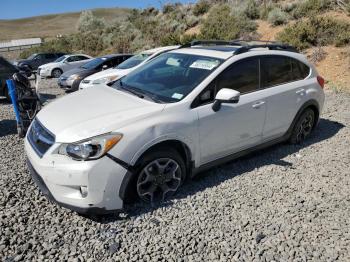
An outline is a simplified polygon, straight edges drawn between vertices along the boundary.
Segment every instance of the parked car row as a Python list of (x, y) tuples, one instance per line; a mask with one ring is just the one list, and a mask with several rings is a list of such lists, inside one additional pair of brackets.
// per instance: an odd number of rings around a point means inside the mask
[(25, 148), (32, 177), (44, 194), (61, 205), (81, 213), (106, 213), (121, 210), (126, 202), (138, 199), (151, 203), (162, 201), (176, 192), (187, 179), (206, 169), (256, 150), (284, 141), (300, 143), (311, 134), (318, 122), (324, 103), (324, 81), (312, 64), (292, 47), (278, 43), (266, 43), (260, 44), (237, 41), (232, 42), (212, 41), (197, 41), (180, 47), (170, 47), (142, 52), (130, 58), (114, 68), (89, 76), (80, 85), (94, 86), (60, 98), (44, 107), (35, 118), (25, 138)]

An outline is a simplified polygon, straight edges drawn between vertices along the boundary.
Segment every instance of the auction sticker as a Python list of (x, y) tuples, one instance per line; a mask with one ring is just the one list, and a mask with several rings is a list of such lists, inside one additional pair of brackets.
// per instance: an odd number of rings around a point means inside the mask
[(198, 60), (196, 61), (190, 65), (190, 68), (195, 68), (200, 69), (211, 70), (216, 67), (219, 63), (219, 61), (215, 60)]

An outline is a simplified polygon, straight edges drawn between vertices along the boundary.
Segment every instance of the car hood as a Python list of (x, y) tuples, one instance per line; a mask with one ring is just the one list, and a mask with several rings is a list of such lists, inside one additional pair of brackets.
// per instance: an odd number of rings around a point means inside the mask
[(38, 113), (37, 118), (42, 124), (46, 128), (56, 136), (56, 142), (74, 142), (113, 131), (117, 131), (119, 128), (137, 121), (151, 114), (160, 112), (164, 109), (165, 105), (142, 99), (131, 94), (116, 90), (102, 84), (99, 88), (91, 88), (67, 95), (52, 102), (47, 105)]
[(80, 67), (77, 68), (75, 68), (68, 71), (64, 73), (63, 73), (61, 77), (67, 77), (67, 78), (72, 75), (75, 74), (80, 74), (82, 72), (88, 70)]
[(111, 68), (97, 73), (92, 75), (85, 79), (88, 80), (93, 81), (101, 78), (108, 77), (118, 76), (118, 78), (122, 77), (126, 75), (133, 70), (129, 69), (117, 69)]

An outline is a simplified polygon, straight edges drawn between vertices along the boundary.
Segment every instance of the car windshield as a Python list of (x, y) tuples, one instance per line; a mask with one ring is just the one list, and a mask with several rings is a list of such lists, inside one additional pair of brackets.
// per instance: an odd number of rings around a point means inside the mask
[(223, 60), (217, 58), (194, 55), (173, 53), (166, 53), (147, 63), (114, 83), (111, 87), (118, 89), (123, 89), (137, 94), (141, 97), (149, 97), (153, 100), (163, 102), (176, 102), (181, 100), (185, 97), (223, 62)]
[(144, 61), (150, 56), (153, 54), (147, 53), (140, 53), (140, 54), (133, 56), (130, 58), (126, 60), (114, 68), (119, 69), (128, 69), (134, 67), (138, 65)]
[(94, 69), (100, 66), (106, 59), (107, 58), (96, 58), (92, 60), (81, 66), (81, 68), (88, 69)]
[(37, 54), (33, 54), (31, 55), (26, 59), (30, 60), (37, 56)]
[(63, 56), (59, 57), (59, 58), (54, 61), (56, 62), (60, 62), (64, 60), (67, 56)]

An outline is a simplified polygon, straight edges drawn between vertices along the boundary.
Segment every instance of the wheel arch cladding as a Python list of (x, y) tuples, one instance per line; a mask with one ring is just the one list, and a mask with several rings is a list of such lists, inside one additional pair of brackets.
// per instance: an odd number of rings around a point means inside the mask
[(318, 122), (320, 114), (319, 111), (319, 105), (317, 101), (313, 99), (309, 100), (302, 105), (298, 111), (291, 125), (287, 132), (287, 134), (291, 134), (292, 131), (296, 123), (305, 110), (310, 108), (311, 109), (314, 111), (315, 115), (315, 119), (313, 128), (315, 128)]
[(181, 141), (177, 140), (166, 140), (153, 145), (144, 152), (141, 155), (137, 160), (135, 165), (129, 169), (122, 182), (121, 187), (119, 191), (119, 195), (122, 200), (126, 202), (130, 202), (134, 197), (132, 194), (132, 187), (136, 181), (137, 175), (137, 169), (138, 171), (140, 161), (144, 156), (153, 151), (161, 149), (166, 149), (171, 148), (176, 150), (180, 155), (183, 159), (185, 163), (187, 171), (187, 177), (189, 177), (189, 172), (191, 171), (192, 155), (190, 149), (186, 144)]

